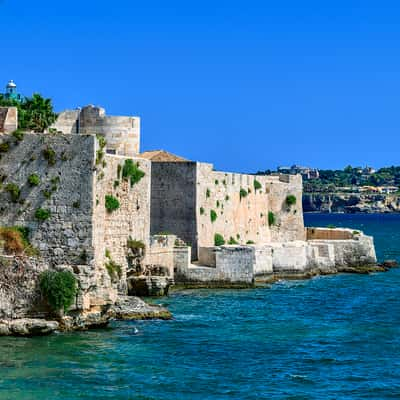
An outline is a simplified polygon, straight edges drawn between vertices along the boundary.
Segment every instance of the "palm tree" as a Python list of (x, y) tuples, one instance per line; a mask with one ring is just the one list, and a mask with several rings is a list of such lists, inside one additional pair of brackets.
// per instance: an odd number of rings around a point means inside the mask
[(53, 110), (51, 99), (45, 99), (39, 94), (36, 93), (30, 98), (25, 99), (21, 105), (22, 112), (20, 123), (21, 121), (20, 127), (30, 129), (36, 132), (42, 132), (52, 124), (56, 120), (57, 114)]

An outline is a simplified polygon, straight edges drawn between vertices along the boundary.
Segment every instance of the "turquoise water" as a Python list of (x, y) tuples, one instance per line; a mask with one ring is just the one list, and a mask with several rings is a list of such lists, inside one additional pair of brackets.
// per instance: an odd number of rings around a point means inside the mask
[[(283, 282), (251, 290), (198, 290), (179, 292), (161, 301), (169, 306), (176, 317), (171, 321), (115, 322), (108, 329), (30, 339), (0, 338), (0, 399), (194, 399), (297, 399), (400, 399), (400, 268), (389, 272), (369, 275), (341, 275), (315, 278), (311, 280)], [(332, 224), (362, 229), (375, 236), (379, 257), (393, 257), (400, 249), (400, 215), (306, 215), (306, 224), (322, 226)]]

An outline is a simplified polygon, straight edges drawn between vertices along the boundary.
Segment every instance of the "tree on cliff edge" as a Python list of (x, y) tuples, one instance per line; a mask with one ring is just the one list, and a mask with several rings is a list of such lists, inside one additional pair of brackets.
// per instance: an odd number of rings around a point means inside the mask
[(18, 127), (21, 129), (28, 129), (37, 132), (43, 132), (57, 119), (57, 114), (53, 111), (53, 107), (51, 99), (47, 99), (36, 93), (30, 98), (24, 98), (21, 102), (10, 99), (6, 99), (0, 94), (0, 106), (14, 106), (18, 108)]

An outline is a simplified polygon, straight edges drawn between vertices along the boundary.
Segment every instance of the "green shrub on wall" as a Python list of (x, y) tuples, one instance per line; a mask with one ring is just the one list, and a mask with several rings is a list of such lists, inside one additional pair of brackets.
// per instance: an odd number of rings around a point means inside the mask
[(104, 151), (100, 149), (96, 151), (96, 159), (95, 164), (98, 165), (102, 162), (104, 155)]
[(225, 244), (225, 241), (222, 235), (218, 233), (215, 233), (214, 238), (214, 245), (217, 246), (221, 246)]
[(118, 209), (120, 206), (118, 199), (111, 195), (106, 195), (105, 198), (105, 207), (109, 213), (110, 212), (111, 212)]
[(51, 215), (51, 214), (50, 210), (41, 208), (40, 208), (36, 210), (35, 214), (35, 218), (40, 221), (44, 221), (48, 219)]
[(62, 310), (65, 312), (73, 304), (77, 291), (77, 284), (76, 279), (70, 271), (51, 271), (49, 270), (42, 273), (39, 278), (39, 282), (40, 290), (43, 296), (54, 311), (58, 311)]
[(9, 143), (7, 142), (2, 142), (4, 143), (0, 143), (0, 153), (7, 153), (9, 150)]
[(18, 200), (20, 196), (20, 188), (14, 183), (9, 183), (5, 186), (5, 190), (10, 194), (12, 202), (16, 203)]
[(130, 181), (130, 185), (132, 186), (137, 183), (145, 176), (145, 172), (139, 169), (139, 165), (129, 158), (128, 160), (125, 160), (122, 170), (122, 176), (124, 180), (128, 180)]
[(45, 159), (48, 163), (48, 165), (52, 166), (56, 164), (56, 154), (54, 150), (49, 146), (47, 146), (42, 152), (43, 155)]
[(248, 245), (252, 245), (256, 243), (255, 242), (251, 240), (249, 240), (245, 243)]
[(22, 141), (24, 137), (24, 132), (20, 129), (18, 129), (13, 132), (12, 131), (12, 136), (19, 142), (21, 142)]
[(206, 193), (206, 198), (209, 198), (211, 193), (210, 191), (211, 190), (207, 188)]
[(100, 135), (101, 134), (96, 134), (96, 137), (98, 141), (99, 145), (100, 148), (102, 149), (106, 146), (107, 142), (104, 136)]
[(297, 200), (295, 196), (290, 194), (286, 198), (286, 204), (289, 206), (295, 205)]
[(38, 186), (40, 183), (40, 179), (38, 175), (36, 174), (31, 174), (28, 178), (28, 182), (30, 186)]
[(269, 211), (268, 214), (268, 222), (269, 226), (275, 225), (276, 221), (276, 217), (274, 213), (271, 211)]
[(122, 277), (122, 266), (116, 263), (111, 259), (109, 257), (109, 261), (105, 264), (105, 266), (110, 277), (113, 282), (119, 281), (117, 280)]
[(136, 240), (132, 239), (133, 238), (129, 236), (129, 237), (127, 240), (127, 248), (133, 251), (133, 252), (140, 249), (143, 250), (145, 250), (145, 246), (146, 247), (144, 242), (140, 240)]
[(231, 236), (228, 242), (229, 245), (236, 245), (239, 243)]
[(240, 199), (245, 198), (248, 194), (248, 193), (245, 189), (241, 188), (240, 191)]
[(204, 215), (205, 211), (203, 207), (200, 207), (200, 215)]
[(210, 216), (211, 222), (215, 222), (215, 221), (217, 218), (217, 213), (213, 210), (210, 211)]
[(255, 191), (262, 189), (262, 185), (261, 184), (258, 180), (254, 180), (254, 187)]

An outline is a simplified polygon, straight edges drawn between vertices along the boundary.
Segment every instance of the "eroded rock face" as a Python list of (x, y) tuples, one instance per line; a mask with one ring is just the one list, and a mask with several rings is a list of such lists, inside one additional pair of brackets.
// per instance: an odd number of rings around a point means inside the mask
[[(0, 259), (0, 335), (26, 336), (45, 335), (57, 330), (64, 331), (83, 330), (107, 325), (111, 319), (168, 319), (172, 317), (169, 311), (161, 307), (148, 305), (138, 298), (125, 296), (117, 298), (115, 290), (110, 290), (107, 282), (108, 276), (100, 274), (99, 270), (93, 268), (89, 265), (59, 265), (51, 269), (68, 270), (73, 273), (77, 280), (79, 290), (75, 302), (65, 315), (56, 314), (50, 309), (41, 295), (39, 287), (39, 275), (50, 267), (42, 259), (2, 255)], [(162, 281), (153, 277), (149, 278), (149, 293), (153, 295), (166, 293), (171, 282), (168, 277), (160, 277)]]
[(168, 294), (169, 288), (174, 282), (173, 279), (167, 276), (135, 276), (128, 278), (128, 294), (132, 296), (163, 296)]
[(303, 208), (304, 212), (321, 212), (330, 213), (336, 212), (353, 213), (357, 212), (376, 213), (400, 212), (400, 196), (396, 195), (372, 194), (340, 194), (306, 193), (303, 196)]
[(6, 336), (10, 335), (17, 336), (29, 336), (46, 335), (54, 332), (59, 329), (60, 325), (57, 321), (48, 321), (43, 319), (39, 319), (21, 318), (22, 319), (4, 320), (0, 320), (0, 336)]
[(110, 309), (110, 313), (112, 314), (115, 319), (126, 320), (154, 319), (171, 319), (172, 315), (166, 308), (159, 306), (154, 305), (150, 305), (146, 303), (138, 297), (128, 296), (120, 296), (114, 306)]
[(6, 256), (2, 255), (0, 258), (0, 266), (1, 270), (0, 279), (0, 318), (7, 319), (12, 319), (23, 318), (31, 316), (38, 316), (41, 312), (41, 298), (38, 286), (38, 281), (40, 273), (49, 268), (44, 262), (33, 258)]

